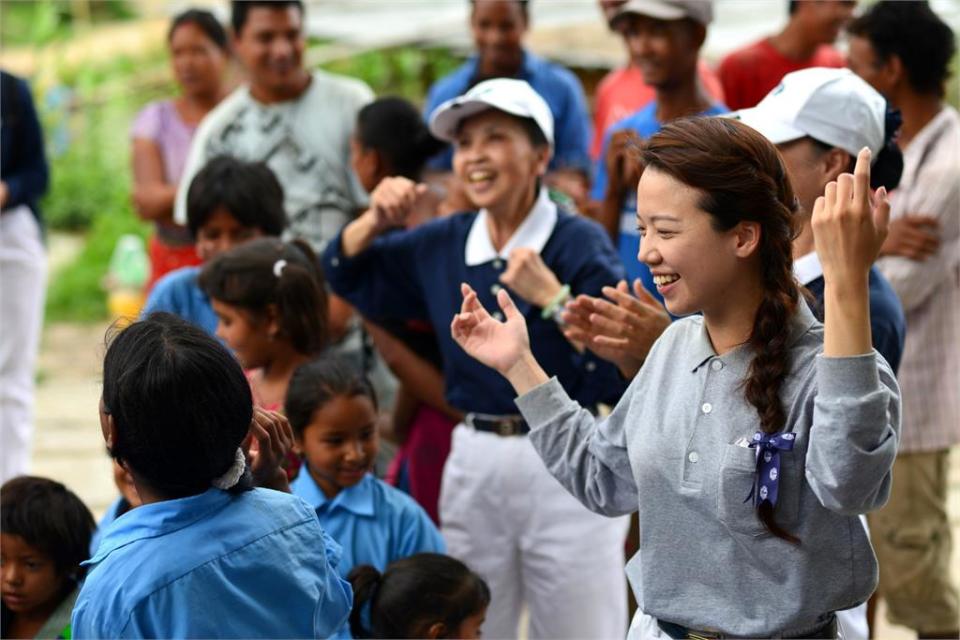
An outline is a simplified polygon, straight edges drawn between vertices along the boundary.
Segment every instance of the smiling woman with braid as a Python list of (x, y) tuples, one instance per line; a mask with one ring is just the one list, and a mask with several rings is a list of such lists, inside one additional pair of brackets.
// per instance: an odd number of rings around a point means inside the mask
[(691, 316), (672, 324), (652, 348), (644, 364), (612, 414), (601, 422), (570, 399), (555, 379), (549, 379), (531, 354), (525, 322), (504, 290), (497, 297), (506, 321), (498, 321), (482, 307), (470, 286), (463, 285), (463, 305), (450, 326), (455, 339), (471, 355), (504, 375), (520, 395), (516, 403), (532, 429), (529, 437), (551, 473), (590, 510), (614, 517), (639, 509), (640, 551), (626, 569), (642, 612), (630, 629), (633, 637), (836, 637), (835, 612), (866, 600), (877, 583), (877, 564), (857, 515), (878, 508), (888, 498), (899, 430), (899, 391), (888, 363), (871, 348), (867, 275), (886, 233), (889, 206), (884, 189), (870, 194), (869, 149), (860, 152), (854, 175), (842, 174), (814, 207), (812, 225), (825, 280), (825, 325), (812, 316), (792, 274), (791, 243), (798, 220), (796, 199), (777, 150), (755, 131), (737, 122), (721, 119), (685, 119), (667, 125), (642, 149), (637, 218), (642, 239), (639, 258), (649, 266), (670, 313)]

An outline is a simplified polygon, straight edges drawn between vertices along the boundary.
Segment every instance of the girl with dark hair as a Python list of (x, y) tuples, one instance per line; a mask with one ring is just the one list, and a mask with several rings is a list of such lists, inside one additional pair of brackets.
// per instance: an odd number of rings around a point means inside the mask
[[(530, 438), (552, 474), (589, 509), (612, 516), (639, 510), (640, 551), (626, 568), (642, 612), (631, 628), (636, 637), (663, 634), (675, 638), (723, 635), (750, 637), (836, 637), (835, 611), (866, 601), (876, 584), (877, 565), (858, 515), (879, 507), (888, 498), (899, 430), (899, 391), (890, 367), (870, 346), (867, 275), (886, 233), (889, 205), (884, 188), (870, 195), (869, 148), (860, 151), (854, 174), (842, 174), (815, 203), (811, 224), (825, 279), (825, 325), (820, 324), (803, 301), (792, 272), (791, 242), (796, 229), (798, 203), (776, 148), (752, 128), (730, 119), (677, 120), (652, 137), (642, 151), (637, 218), (643, 240), (639, 257), (650, 266), (670, 313), (690, 316), (672, 324), (654, 345), (629, 389), (609, 417), (599, 422), (544, 373), (531, 352), (524, 321), (505, 290), (497, 296), (506, 322), (491, 317), (468, 285), (462, 287), (463, 305), (451, 324), (452, 335), (467, 352), (505, 376), (520, 395), (516, 402), (532, 429)], [(685, 537), (683, 552), (676, 551), (678, 535)]]
[(354, 567), (348, 578), (352, 584), (354, 593), (354, 604), (350, 619), (351, 632), (354, 638), (439, 638), (478, 639), (490, 598), (490, 591), (485, 581), (456, 559), (440, 554), (422, 553), (394, 562), (382, 572), (369, 565)]
[[(393, 405), (392, 420), (388, 436), (400, 446), (386, 473), (387, 481), (413, 496), (439, 525), (438, 504), (442, 471), (450, 449), (451, 431), (464, 416), (445, 401), (441, 356), (433, 327), (428, 323), (379, 318), (375, 324), (369, 322), (365, 325), (380, 355), (400, 382)], [(351, 149), (352, 166), (362, 186), (371, 193), (383, 180), (397, 176), (418, 182), (427, 159), (445, 147), (444, 143), (433, 136), (415, 106), (400, 98), (387, 97), (378, 99), (360, 110)], [(405, 228), (410, 229), (437, 216), (441, 198), (431, 189), (424, 194), (405, 221)]]
[(130, 472), (142, 504), (116, 520), (104, 533), (73, 612), (73, 634), (78, 638), (161, 637), (328, 637), (340, 628), (348, 616), (350, 596), (336, 572), (336, 546), (321, 530), (313, 510), (285, 492), (253, 488), (254, 483), (283, 490), (287, 482), (278, 464), (293, 441), (288, 422), (276, 414), (253, 409), (249, 386), (236, 360), (220, 343), (198, 328), (168, 313), (156, 313), (120, 332), (109, 345), (104, 360), (100, 423), (110, 455)]
[(291, 380), (284, 409), (294, 430), (297, 452), (304, 458), (301, 471), (291, 485), (291, 491), (315, 508), (324, 530), (340, 544), (343, 550), (339, 567), (343, 577), (357, 564), (371, 564), (382, 571), (390, 562), (421, 552), (443, 552), (445, 548), (439, 532), (422, 508), (412, 498), (378, 479), (370, 473), (379, 448), (377, 402), (371, 383), (358, 369), (337, 357), (310, 362), (298, 368)]
[(200, 122), (225, 96), (228, 88), (224, 76), (230, 55), (226, 31), (212, 14), (205, 10), (190, 9), (173, 17), (167, 38), (175, 81), (181, 92), (180, 97), (149, 103), (137, 116), (131, 128), (133, 173), (134, 179), (132, 197), (135, 208), (141, 219), (155, 223), (155, 232), (150, 241), (151, 274), (148, 289), (165, 274), (178, 268), (199, 264), (200, 260), (195, 251), (193, 238), (185, 227), (174, 223), (172, 217), (177, 185), (181, 178), (194, 133)]
[(327, 343), (327, 295), (323, 274), (309, 245), (301, 241), (286, 242), (271, 238), (261, 238), (249, 242), (218, 256), (204, 266), (198, 279), (199, 286), (210, 299), (218, 320), (217, 334), (234, 352), (248, 375), (256, 406), (270, 410), (282, 409), (290, 379), (296, 368), (323, 350)]
[(89, 557), (88, 549), (95, 525), (91, 513), (80, 499), (62, 484), (45, 478), (21, 476), (4, 483), (0, 490), (0, 570), (2, 574), (2, 611), (0, 621), (0, 638), (70, 638), (70, 617), (86, 568), (80, 564)]

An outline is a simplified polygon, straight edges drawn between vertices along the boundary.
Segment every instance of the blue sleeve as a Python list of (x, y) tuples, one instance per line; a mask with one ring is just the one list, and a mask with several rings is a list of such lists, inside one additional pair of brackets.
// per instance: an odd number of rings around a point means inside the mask
[(177, 300), (174, 274), (169, 274), (158, 281), (151, 290), (147, 299), (141, 312), (141, 319), (154, 312), (161, 311), (165, 311), (178, 315), (182, 315)]
[(601, 152), (595, 165), (594, 177), (590, 196), (593, 201), (603, 201), (606, 195), (607, 183), (608, 179), (605, 161), (610, 140), (611, 130), (604, 132)]
[(903, 351), (905, 335), (904, 326), (900, 326), (891, 318), (879, 314), (871, 313), (871, 322), (872, 342), (874, 347), (888, 363), (895, 375), (898, 371)]
[(325, 582), (323, 590), (314, 612), (314, 633), (316, 638), (327, 638), (335, 636), (348, 627), (348, 621), (353, 603), (353, 593), (351, 584), (340, 577), (338, 569), (341, 553), (341, 547), (326, 532), (322, 530), (322, 541), (328, 569), (325, 574)]
[(564, 96), (559, 115), (555, 124), (555, 150), (551, 165), (557, 169), (569, 168), (579, 170), (589, 176), (591, 169), (591, 159), (589, 154), (590, 132), (590, 123), (582, 88), (572, 73), (563, 69), (562, 82), (563, 80)]
[[(444, 101), (454, 96), (446, 94), (450, 93), (447, 88), (450, 84), (451, 79), (449, 76), (435, 82), (430, 88), (425, 102), (424, 113), (424, 118), (429, 126), (430, 117), (435, 109)], [(452, 146), (448, 144), (445, 148), (427, 161), (426, 166), (428, 170), (437, 171), (452, 171)]]
[[(429, 320), (426, 302), (419, 274), (418, 261), (424, 259), (424, 253), (419, 248), (424, 244), (423, 239), (429, 235), (433, 224), (428, 223), (410, 231), (395, 231), (379, 237), (366, 250), (351, 258), (343, 255), (341, 245), (343, 229), (327, 246), (322, 257), (323, 268), (330, 286), (335, 293), (350, 302), (363, 316), (375, 320), (383, 318)], [(433, 252), (437, 250), (437, 246), (432, 247)], [(438, 244), (443, 239), (435, 239)]]
[(29, 88), (24, 81), (17, 79), (17, 100), (20, 120), (19, 125), (14, 131), (15, 139), (12, 145), (14, 155), (13, 162), (3, 168), (2, 180), (6, 183), (8, 191), (8, 199), (4, 208), (10, 208), (23, 204), (32, 205), (47, 190), (49, 174), (44, 152), (44, 145), (42, 132)]
[(391, 555), (391, 562), (399, 559), (426, 552), (444, 554), (446, 550), (444, 540), (435, 525), (420, 505), (410, 499), (410, 504), (403, 511), (399, 520), (397, 547)]

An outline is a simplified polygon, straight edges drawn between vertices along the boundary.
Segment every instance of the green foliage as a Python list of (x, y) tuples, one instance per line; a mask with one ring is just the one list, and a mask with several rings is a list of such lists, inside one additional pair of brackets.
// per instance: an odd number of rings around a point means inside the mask
[(321, 65), (328, 71), (361, 79), (369, 85), (377, 95), (397, 95), (418, 103), (422, 102), (428, 88), (437, 79), (449, 73), (462, 63), (462, 59), (446, 49), (429, 49), (413, 47), (398, 47), (367, 52), (348, 58)]
[[(69, 37), (80, 22), (92, 24), (114, 20), (131, 19), (136, 13), (126, 0), (40, 0), (4, 0), (0, 5), (0, 39), (5, 47), (28, 45), (33, 46), (43, 46)], [(90, 12), (85, 16), (85, 10)]]

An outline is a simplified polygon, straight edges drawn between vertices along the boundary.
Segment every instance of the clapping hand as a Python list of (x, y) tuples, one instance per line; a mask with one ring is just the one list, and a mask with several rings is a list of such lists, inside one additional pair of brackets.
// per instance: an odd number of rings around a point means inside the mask
[(251, 472), (257, 485), (279, 490), (290, 491), (286, 475), (281, 465), (294, 443), (293, 431), (286, 417), (276, 412), (268, 411), (255, 407), (248, 434), (245, 439), (243, 448), (247, 455)]
[(632, 296), (626, 281), (620, 281), (616, 287), (603, 287), (603, 293), (610, 301), (585, 295), (579, 295), (567, 305), (562, 317), (566, 325), (564, 333), (569, 340), (582, 343), (598, 356), (615, 364), (626, 379), (636, 375), (654, 342), (671, 323), (670, 317), (663, 307), (643, 286), (638, 278), (633, 284)]
[(412, 214), (420, 201), (428, 193), (429, 188), (426, 184), (418, 183), (403, 177), (388, 177), (381, 180), (371, 194), (370, 209), (376, 220), (376, 226), (379, 231), (394, 227), (404, 226), (408, 217)]

